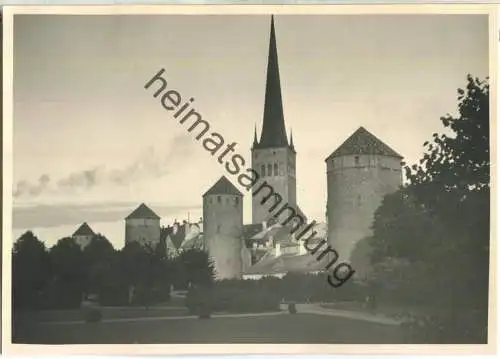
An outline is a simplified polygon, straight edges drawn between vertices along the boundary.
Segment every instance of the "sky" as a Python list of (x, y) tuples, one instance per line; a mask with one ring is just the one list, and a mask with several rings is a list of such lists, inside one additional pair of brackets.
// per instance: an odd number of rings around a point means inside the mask
[[(71, 234), (86, 220), (94, 230), (107, 236), (117, 249), (124, 245), (124, 218), (143, 201), (160, 215), (164, 224), (189, 217), (194, 220), (202, 216), (202, 194), (223, 175), (238, 183), (160, 104), (143, 86), (163, 67), (169, 88), (177, 90), (183, 99), (194, 98), (193, 106), (227, 141), (237, 142), (236, 150), (249, 162), (254, 125), (261, 133), (270, 24), (270, 15), (126, 15), (122, 16), (70, 15), (16, 15), (14, 21), (14, 179), (13, 240), (29, 228), (50, 247), (60, 238)], [(326, 157), (359, 127), (363, 126), (403, 156), (408, 164), (416, 163), (422, 155), (423, 143), (435, 132), (443, 132), (440, 116), (457, 111), (457, 88), (465, 86), (468, 72), (480, 78), (488, 77), (488, 18), (482, 15), (282, 15), (275, 17), (275, 24), (285, 120), (288, 133), (292, 127), (297, 157), (297, 201), (309, 219), (324, 221), (326, 201)], [(245, 197), (245, 223), (251, 222), (251, 197)]]

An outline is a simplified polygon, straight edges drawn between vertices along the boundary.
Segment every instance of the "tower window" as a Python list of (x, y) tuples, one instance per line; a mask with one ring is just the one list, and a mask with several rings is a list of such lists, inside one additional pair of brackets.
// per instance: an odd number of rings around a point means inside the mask
[(274, 176), (278, 176), (278, 164), (275, 163), (274, 166)]
[(261, 165), (261, 176), (264, 177), (266, 176), (266, 169), (265, 165)]
[(359, 194), (357, 197), (357, 206), (361, 206), (361, 197)]
[(235, 206), (239, 204), (239, 198), (237, 197), (235, 197), (234, 202)]
[(220, 233), (221, 225), (217, 225), (217, 233)]
[(218, 203), (221, 203), (221, 196), (217, 196), (217, 199)]
[(359, 164), (359, 156), (355, 156), (354, 159), (355, 165), (358, 166)]
[(267, 168), (268, 176), (272, 176), (272, 172), (273, 168), (272, 170), (272, 165), (270, 164), (268, 164)]
[(207, 202), (209, 203), (207, 204), (211, 204), (212, 203), (212, 199), (210, 197)]

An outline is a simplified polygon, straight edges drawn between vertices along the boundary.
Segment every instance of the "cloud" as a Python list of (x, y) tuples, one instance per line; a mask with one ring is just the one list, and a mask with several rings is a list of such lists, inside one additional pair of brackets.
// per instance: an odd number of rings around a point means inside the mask
[(184, 134), (174, 137), (168, 144), (165, 149), (159, 150), (154, 146), (150, 147), (136, 158), (133, 162), (122, 168), (109, 169), (106, 165), (96, 166), (85, 170), (72, 173), (54, 182), (48, 174), (42, 174), (37, 181), (33, 182), (25, 180), (21, 180), (17, 182), (13, 191), (13, 196), (15, 199), (24, 198), (35, 198), (46, 193), (56, 194), (60, 192), (85, 191), (101, 185), (128, 185), (143, 179), (160, 178), (166, 175), (179, 163), (192, 155), (193, 148), (192, 139), (188, 136)]
[[(121, 221), (138, 206), (138, 202), (105, 202), (107, 203), (85, 204), (72, 204), (40, 205), (17, 207), (13, 207), (13, 229), (26, 229), (38, 227), (55, 227), (63, 225), (76, 225), (86, 221), (94, 223), (105, 222)], [(186, 205), (182, 206), (155, 204), (148, 203), (151, 209), (161, 217), (180, 216), (189, 211), (196, 213), (202, 210), (200, 207), (195, 205)]]
[(39, 178), (37, 182), (33, 184), (25, 180), (20, 180), (22, 181), (17, 182), (16, 187), (13, 194), (14, 197), (18, 197), (24, 194), (27, 194), (32, 197), (36, 197), (48, 188), (50, 181), (50, 177), (46, 174), (42, 174)]

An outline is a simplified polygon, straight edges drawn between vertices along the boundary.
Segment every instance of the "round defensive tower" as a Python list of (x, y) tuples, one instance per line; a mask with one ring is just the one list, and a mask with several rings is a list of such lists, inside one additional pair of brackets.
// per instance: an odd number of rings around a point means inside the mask
[(141, 244), (155, 247), (160, 241), (161, 234), (160, 217), (147, 206), (143, 202), (130, 214), (125, 219), (125, 244), (136, 241)]
[(340, 259), (349, 261), (353, 250), (359, 240), (372, 235), (371, 228), (374, 214), (385, 195), (397, 191), (402, 183), (401, 156), (364, 128), (362, 126), (325, 160), (327, 167), (327, 204), (328, 242), (339, 254)]
[(203, 212), (204, 236), (209, 255), (214, 263), (216, 274), (216, 279), (241, 278), (243, 267), (242, 257), (243, 241), (242, 237), (243, 225), (243, 194), (223, 175), (203, 196)]

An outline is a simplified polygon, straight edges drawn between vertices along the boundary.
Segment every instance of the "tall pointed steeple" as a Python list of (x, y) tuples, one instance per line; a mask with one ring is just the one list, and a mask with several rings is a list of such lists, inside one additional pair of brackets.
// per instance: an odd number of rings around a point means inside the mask
[(294, 148), (293, 137), (292, 129), (290, 127), (290, 146), (289, 144), (290, 149), (295, 150)]
[(257, 135), (257, 129), (255, 124), (254, 133), (253, 147), (252, 145), (253, 149), (254, 148), (258, 146)]
[(280, 147), (284, 147), (288, 146), (284, 120), (279, 73), (278, 60), (274, 22), (274, 17), (272, 16), (271, 21), (271, 25), (269, 49), (265, 97), (265, 103), (263, 121), (263, 126), (258, 147), (261, 148)]

